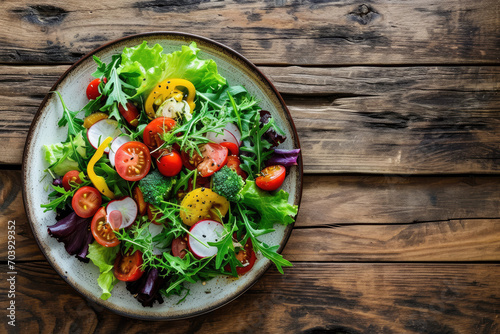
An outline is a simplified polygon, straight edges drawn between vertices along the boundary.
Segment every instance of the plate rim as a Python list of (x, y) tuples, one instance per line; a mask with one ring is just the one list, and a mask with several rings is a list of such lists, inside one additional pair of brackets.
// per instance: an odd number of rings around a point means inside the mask
[[(29, 205), (27, 185), (28, 163), (33, 133), (39, 122), (46, 104), (52, 93), (67, 76), (88, 58), (101, 51), (131, 39), (146, 37), (150, 38), (156, 36), (167, 39), (171, 36), (188, 40), (201, 41), (209, 45), (214, 46), (224, 53), (241, 61), (267, 85), (275, 95), (284, 111), (298, 148), (300, 148), (300, 142), (293, 119), (281, 95), (271, 81), (252, 62), (235, 50), (221, 43), (206, 37), (190, 33), (174, 31), (153, 31), (129, 35), (110, 41), (90, 51), (70, 66), (57, 80), (43, 99), (34, 116), (27, 135), (24, 147), (21, 171), (22, 175), (22, 195), (25, 213), (34, 238), (40, 250), (49, 264), (65, 282), (87, 300), (122, 316), (130, 318), (143, 320), (166, 321), (180, 320), (194, 317), (214, 311), (228, 304), (241, 296), (260, 280), (271, 266), (272, 262), (268, 258), (262, 269), (250, 283), (238, 290), (235, 294), (223, 298), (213, 306), (183, 315), (171, 316), (159, 316), (155, 315), (149, 316), (135, 314), (101, 303), (99, 296), (93, 295), (73, 284), (66, 275), (63, 275), (63, 270), (48, 256), (35, 231), (32, 219), (33, 214)], [(296, 190), (294, 203), (298, 206), (299, 211), (302, 197), (303, 183), (303, 172), (302, 149), (299, 154)], [(284, 236), (277, 253), (282, 252), (289, 239), (294, 226), (295, 222), (285, 227)]]

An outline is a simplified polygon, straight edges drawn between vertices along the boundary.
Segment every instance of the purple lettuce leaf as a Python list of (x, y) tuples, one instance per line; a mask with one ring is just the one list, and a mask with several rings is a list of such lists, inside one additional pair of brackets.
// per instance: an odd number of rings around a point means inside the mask
[[(272, 126), (263, 134), (262, 138), (272, 144), (272, 147), (275, 147), (282, 143), (286, 140), (286, 136), (284, 136), (276, 132), (274, 128)], [(266, 124), (267, 124), (272, 117), (269, 111), (264, 110), (260, 110), (260, 118), (261, 128)]]
[(164, 301), (159, 291), (165, 282), (165, 278), (160, 275), (159, 271), (155, 268), (151, 268), (148, 272), (144, 273), (139, 280), (132, 282), (127, 282), (126, 287), (131, 294), (136, 295), (137, 300), (141, 303), (143, 307), (147, 306), (152, 307), (156, 300), (160, 305)]
[(297, 160), (299, 156), (300, 152), (300, 149), (284, 150), (286, 149), (274, 149), (273, 155), (266, 161), (266, 166), (279, 165), (281, 165), (285, 167), (289, 167), (295, 165), (297, 165)]
[(75, 212), (71, 212), (70, 214), (60, 220), (55, 224), (48, 227), (48, 233), (59, 241), (64, 243), (66, 251), (71, 255), (75, 255), (80, 261), (87, 263), (90, 261), (87, 257), (89, 245), (94, 239), (89, 227), (91, 220), (90, 218), (82, 218), (77, 216)]

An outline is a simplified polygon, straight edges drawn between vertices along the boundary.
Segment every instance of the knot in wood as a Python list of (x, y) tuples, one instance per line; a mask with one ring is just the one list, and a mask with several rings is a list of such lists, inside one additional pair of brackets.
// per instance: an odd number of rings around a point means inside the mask
[(365, 25), (371, 22), (381, 15), (373, 9), (373, 8), (368, 5), (364, 4), (358, 6), (355, 10), (351, 12), (347, 15), (350, 19), (359, 23), (363, 25)]

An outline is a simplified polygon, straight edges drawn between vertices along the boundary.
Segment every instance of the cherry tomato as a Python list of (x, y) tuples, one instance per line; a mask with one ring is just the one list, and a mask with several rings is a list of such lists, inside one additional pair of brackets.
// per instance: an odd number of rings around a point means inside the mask
[(202, 158), (195, 150), (190, 158), (189, 153), (183, 151), (182, 150), (181, 155), (182, 162), (184, 166), (185, 167), (190, 170), (194, 170), (203, 160), (203, 156)]
[(138, 208), (139, 215), (141, 215), (141, 216), (145, 214), (147, 210), (147, 204), (144, 200), (143, 194), (139, 187), (137, 185), (133, 190), (133, 198), (137, 204)]
[(138, 251), (138, 250), (131, 254), (130, 249), (124, 256), (120, 250), (115, 260), (114, 265), (114, 274), (117, 279), (122, 281), (129, 282), (138, 280), (144, 273), (141, 269), (143, 263), (142, 252)]
[[(236, 258), (240, 261), (242, 265), (241, 267), (237, 266), (236, 271), (238, 275), (242, 275), (249, 271), (255, 265), (256, 257), (250, 237), (245, 244), (244, 248), (236, 254)], [(230, 265), (227, 265), (223, 268), (227, 271), (231, 271)]]
[(101, 205), (102, 201), (102, 197), (98, 190), (92, 187), (88, 186), (84, 186), (76, 191), (73, 197), (72, 201), (72, 205), (73, 209), (77, 215), (83, 218), (89, 218), (93, 216), (97, 211)]
[(138, 181), (147, 175), (151, 166), (151, 158), (148, 147), (142, 143), (136, 141), (132, 141), (124, 144), (118, 149), (115, 155), (115, 168), (119, 175), (124, 179), (128, 181)]
[(172, 255), (181, 258), (182, 260), (187, 253), (187, 247), (188, 249), (187, 242), (187, 235), (183, 236), (182, 236), (175, 238), (172, 242), (171, 247), (172, 251)]
[(100, 96), (101, 94), (99, 91), (99, 84), (101, 83), (101, 79), (97, 78), (90, 82), (86, 90), (86, 94), (89, 100), (94, 100)]
[(230, 142), (221, 142), (220, 145), (226, 147), (232, 155), (238, 155), (239, 153), (239, 148), (237, 144)]
[(243, 171), (240, 167), (241, 162), (239, 158), (239, 157), (232, 155), (230, 156), (228, 156), (227, 165), (227, 166), (235, 171), (239, 175), (244, 179), (246, 179), (248, 175), (247, 174), (247, 173)]
[(198, 171), (202, 177), (206, 177), (210, 176), (214, 173), (222, 168), (227, 162), (228, 153), (228, 149), (218, 144), (211, 143), (207, 143), (200, 148), (202, 154), (204, 159), (197, 167)]
[(72, 188), (72, 184), (81, 184), (82, 180), (80, 179), (79, 174), (80, 172), (76, 170), (71, 170), (73, 171), (68, 171), (64, 176), (62, 180), (62, 184), (64, 189), (68, 191)]
[(169, 177), (177, 175), (181, 170), (183, 165), (182, 160), (180, 155), (177, 151), (173, 150), (170, 152), (164, 152), (158, 160), (157, 165), (159, 172), (164, 175)]
[(267, 191), (273, 191), (279, 188), (282, 184), (284, 180), (286, 175), (286, 168), (280, 165), (276, 165), (274, 166), (270, 166), (261, 171), (261, 176), (256, 178), (256, 185), (260, 188)]
[(112, 228), (106, 220), (106, 212), (104, 207), (101, 207), (96, 213), (93, 218), (91, 224), (91, 231), (96, 241), (101, 245), (107, 247), (113, 247), (117, 246), (120, 242), (114, 233)]
[(163, 144), (164, 142), (160, 137), (160, 135), (171, 130), (174, 127), (176, 123), (174, 119), (166, 117), (158, 117), (150, 122), (145, 128), (143, 134), (143, 141), (150, 150), (153, 151)]
[(130, 102), (126, 102), (126, 109), (120, 104), (119, 103), (118, 108), (120, 113), (130, 125), (136, 127), (138, 124), (139, 116), (139, 112), (136, 106)]

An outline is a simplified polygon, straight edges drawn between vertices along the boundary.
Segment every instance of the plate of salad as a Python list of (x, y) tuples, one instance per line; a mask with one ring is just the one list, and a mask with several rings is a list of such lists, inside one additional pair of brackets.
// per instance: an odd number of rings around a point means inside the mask
[(147, 319), (169, 320), (190, 317), (211, 311), (233, 300), (246, 291), (272, 266), (286, 276), (284, 269), (293, 265), (280, 254), (292, 230), (300, 202), (302, 187), (302, 164), (298, 137), (290, 114), (282, 98), (269, 80), (249, 61), (224, 45), (200, 36), (174, 32), (153, 32), (119, 39), (94, 50), (68, 69), (47, 94), (34, 118), (26, 143), (23, 164), (23, 195), (26, 211), (35, 237), (46, 258), (62, 278), (88, 299), (125, 316)]

